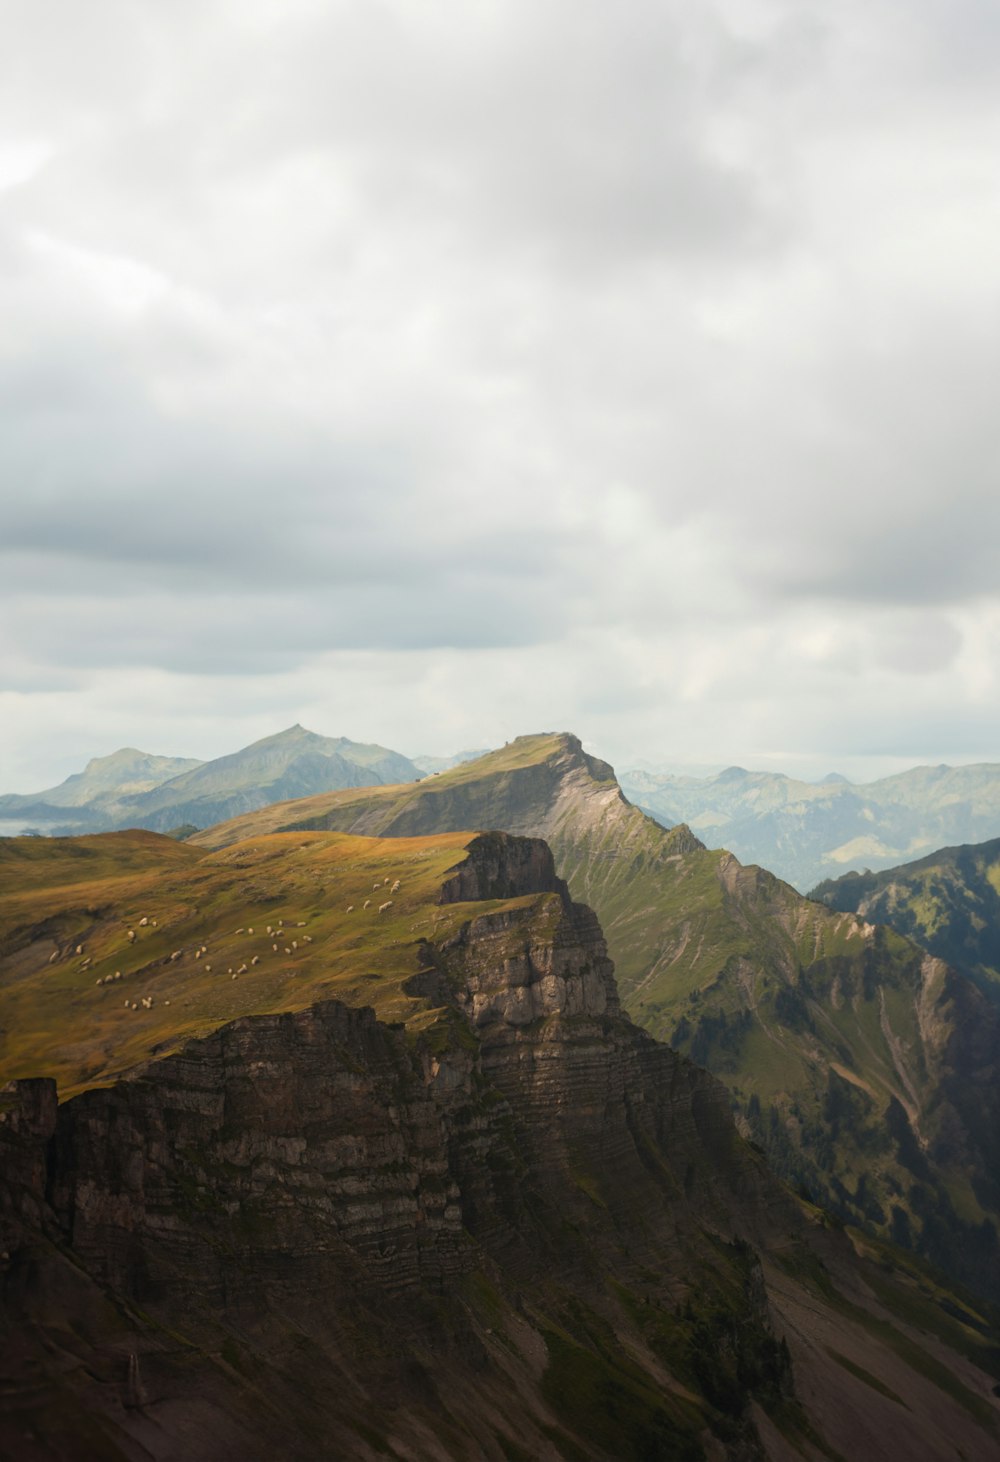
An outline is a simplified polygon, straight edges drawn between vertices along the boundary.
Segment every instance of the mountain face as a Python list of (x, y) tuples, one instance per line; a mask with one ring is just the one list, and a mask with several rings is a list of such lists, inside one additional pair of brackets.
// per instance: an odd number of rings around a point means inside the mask
[(974, 841), (1000, 835), (1000, 764), (922, 767), (860, 786), (834, 774), (819, 784), (805, 783), (779, 774), (747, 771), (736, 766), (708, 779), (633, 771), (621, 776), (624, 790), (640, 806), (668, 826), (684, 822), (709, 843), (724, 844), (742, 860), (759, 863), (803, 891), (854, 866), (881, 870), (948, 843)]
[(132, 748), (124, 748), (107, 756), (91, 760), (83, 772), (72, 775), (57, 787), (34, 794), (8, 794), (0, 797), (0, 819), (46, 822), (55, 819), (62, 822), (79, 821), (87, 826), (100, 824), (103, 814), (122, 797), (144, 793), (175, 777), (199, 768), (203, 764), (194, 759), (154, 756)]
[(195, 841), (214, 848), (267, 831), (322, 828), (389, 837), (420, 835), (465, 826), (494, 827), (547, 839), (574, 896), (594, 907), (605, 930), (625, 1007), (637, 1022), (723, 1079), (745, 1130), (766, 1152), (778, 1171), (846, 1219), (912, 1247), (957, 1278), (1000, 1298), (1000, 1188), (1000, 1017), (971, 983), (896, 933), (808, 900), (761, 868), (743, 867), (730, 853), (707, 850), (684, 825), (666, 831), (626, 801), (609, 766), (585, 754), (576, 737), (524, 737), (480, 760), (410, 787), (345, 792), (271, 808), (199, 835)]
[[(145, 757), (142, 753), (123, 752), (91, 763), (86, 772), (56, 790), (65, 800), (53, 803), (51, 794), (39, 794), (39, 798), (0, 798), (0, 817), (18, 816), (41, 827), (55, 820), (58, 831), (101, 831), (134, 826), (164, 832), (186, 825), (201, 828), (277, 801), (337, 789), (417, 780), (421, 772), (407, 758), (379, 746), (320, 736), (297, 725), (226, 756), (205, 763)], [(152, 763), (163, 763), (163, 775), (154, 781), (150, 772), (144, 785), (139, 775)], [(72, 816), (57, 808), (74, 808)]]
[(944, 848), (920, 860), (877, 873), (851, 873), (819, 885), (810, 896), (832, 909), (853, 912), (868, 920), (891, 926), (971, 979), (994, 1004), (1000, 1004), (1000, 838), (985, 843)]
[[(375, 840), (322, 833), (260, 836), (209, 855), (146, 833), (7, 847), (0, 941), (0, 996), (19, 1000), (20, 1077), (0, 1089), (0, 1454), (74, 1462), (81, 1457), (225, 1462), (318, 1457), (634, 1462), (852, 1457), (987, 1462), (1000, 1441), (985, 1319), (883, 1248), (868, 1258), (779, 1185), (735, 1129), (723, 1087), (623, 1016), (600, 928), (591, 911), (572, 902), (544, 843), (497, 834)], [(75, 1094), (57, 1105), (51, 1061)]]

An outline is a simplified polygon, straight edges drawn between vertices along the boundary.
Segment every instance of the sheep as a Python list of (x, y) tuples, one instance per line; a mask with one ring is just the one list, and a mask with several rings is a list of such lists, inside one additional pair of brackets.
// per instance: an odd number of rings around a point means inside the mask
[(276, 952), (278, 951), (278, 947), (277, 943), (273, 943), (272, 946), (272, 952)]
[(149, 924), (148, 916), (143, 916), (138, 922), (138, 927), (145, 927)]
[(390, 890), (391, 893), (395, 893), (399, 891), (401, 885), (399, 879), (396, 879), (393, 883)]
[(272, 927), (269, 923), (266, 927), (266, 931), (268, 935), (272, 935)]
[(127, 938), (130, 943), (134, 943), (136, 938), (135, 930), (130, 928), (127, 932)]
[(255, 966), (259, 961), (259, 955), (254, 955), (251, 960), (251, 966)]
[(232, 973), (231, 975), (231, 979), (235, 981), (238, 977), (236, 973)]
[(285, 947), (284, 952), (289, 955), (290, 955), (292, 951), (289, 947)]
[(346, 912), (349, 913), (353, 912), (355, 907), (352, 903), (351, 905), (347, 906)]
[(48, 963), (50, 964), (56, 961), (60, 958), (59, 950), (55, 950), (52, 954), (49, 959)]
[(171, 1003), (169, 1000), (165, 1000), (164, 1003), (165, 1006), (169, 1007)]
[(205, 964), (204, 968), (206, 973), (211, 973), (212, 968), (211, 964)]
[(138, 1007), (136, 1002), (132, 1002), (131, 1004), (131, 1008), (134, 1012)]
[(254, 931), (253, 927), (249, 927), (246, 932), (250, 935), (254, 935)]
[(303, 938), (303, 943), (309, 943), (313, 942), (312, 940), (312, 936), (306, 935)]
[(381, 887), (381, 881), (376, 881), (373, 885), (373, 892), (377, 890)]
[(248, 968), (247, 963), (242, 963), (238, 970), (237, 974), (246, 972)]
[(154, 917), (150, 922), (153, 927), (157, 927), (157, 921)]
[(117, 980), (121, 978), (121, 970), (116, 970), (113, 976), (114, 980)]
[(381, 904), (378, 909), (378, 913), (380, 914), (384, 912), (391, 907), (393, 901), (390, 899)]
[(293, 939), (291, 947), (294, 951), (299, 946), (297, 940)]
[(130, 1002), (128, 998), (126, 998), (124, 1002), (125, 1007), (128, 1008), (130, 1004)]
[(171, 953), (170, 957), (170, 961), (175, 961), (181, 958), (183, 954), (183, 949), (178, 949)]
[(371, 903), (371, 899), (366, 899), (363, 906), (363, 909), (368, 909)]
[(104, 984), (103, 978), (99, 978), (95, 983), (98, 987)]
[(302, 928), (306, 927), (306, 921), (298, 921), (296, 927)]
[(80, 944), (76, 946), (75, 952), (77, 956), (83, 955), (84, 950), (84, 945)]
[(236, 936), (242, 935), (246, 931), (241, 927), (235, 931)]

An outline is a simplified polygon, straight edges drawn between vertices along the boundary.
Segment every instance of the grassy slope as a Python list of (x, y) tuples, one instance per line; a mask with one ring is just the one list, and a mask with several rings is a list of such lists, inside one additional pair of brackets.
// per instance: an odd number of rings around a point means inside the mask
[(808, 900), (766, 871), (741, 865), (727, 852), (706, 850), (683, 826), (666, 831), (623, 799), (610, 767), (585, 755), (574, 737), (552, 735), (520, 738), (499, 751), (413, 786), (344, 792), (274, 807), (199, 835), (198, 843), (222, 845), (249, 832), (280, 827), (332, 827), (375, 834), (424, 833), (456, 826), (495, 827), (547, 837), (575, 897), (591, 904), (601, 917), (626, 1007), (637, 1021), (715, 1071), (728, 1084), (752, 1134), (786, 1178), (804, 1185), (848, 1218), (911, 1242), (960, 1273), (999, 1283), (994, 1229), (999, 1200), (990, 1176), (1000, 1158), (991, 1125), (997, 1104), (997, 1033), (980, 1020), (975, 991), (946, 980), (946, 972), (904, 938)]
[[(372, 1005), (382, 1019), (427, 1021), (426, 1002), (405, 995), (401, 985), (415, 971), (419, 939), (445, 936), (468, 917), (468, 906), (436, 904), (445, 872), (461, 860), (468, 833), (392, 841), (311, 833), (272, 835), (209, 854), (151, 833), (130, 832), (75, 839), (0, 839), (0, 1079), (43, 1074), (56, 1076), (63, 1098), (81, 1087), (107, 1083), (123, 1071), (241, 1015), (302, 1008), (322, 997)], [(379, 916), (377, 906), (391, 898), (393, 907)]]
[(968, 976), (993, 1002), (1000, 1002), (1000, 838), (984, 843), (944, 848), (920, 860), (877, 873), (853, 873), (820, 884), (811, 895), (833, 909), (854, 911), (867, 919), (888, 924)]

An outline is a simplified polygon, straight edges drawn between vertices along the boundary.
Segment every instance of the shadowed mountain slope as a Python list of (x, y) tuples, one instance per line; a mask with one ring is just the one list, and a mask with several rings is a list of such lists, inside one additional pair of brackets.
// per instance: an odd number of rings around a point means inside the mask
[(1000, 1004), (1000, 838), (984, 843), (944, 848), (917, 861), (879, 872), (853, 872), (821, 884), (810, 895), (831, 909), (854, 912), (867, 919), (893, 927), (970, 978), (994, 1004)]
[(81, 820), (89, 825), (101, 823), (123, 797), (147, 792), (172, 778), (198, 768), (203, 764), (194, 759), (155, 756), (132, 748), (123, 748), (107, 756), (92, 759), (82, 773), (73, 774), (57, 787), (32, 794), (7, 794), (0, 797), (0, 819), (47, 822)]
[[(591, 911), (571, 901), (544, 843), (495, 833), (392, 839), (301, 832), (259, 836), (208, 855), (145, 832), (7, 846), (0, 919), (0, 1027), (18, 1037), (5, 1069), (31, 1074), (0, 1089), (0, 1453), (20, 1458), (233, 1461), (344, 1456), (363, 1461), (789, 1462), (792, 1458), (991, 1459), (1000, 1440), (989, 1317), (884, 1247), (867, 1255), (779, 1185), (735, 1129), (723, 1087), (623, 1017), (600, 929)], [(57, 1105), (53, 1074), (75, 1093)]]
[(1000, 834), (1000, 764), (920, 767), (867, 784), (853, 784), (841, 777), (830, 777), (815, 785), (779, 774), (732, 767), (713, 777), (701, 778), (635, 771), (622, 774), (622, 785), (635, 802), (667, 825), (686, 821), (705, 841), (724, 844), (744, 861), (761, 864), (803, 891), (851, 866), (883, 869), (946, 843), (974, 841)]
[(609, 765), (587, 755), (572, 735), (521, 737), (495, 753), (414, 786), (341, 793), (271, 808), (199, 835), (200, 844), (213, 847), (272, 828), (326, 828), (393, 837), (467, 825), (545, 836), (574, 895), (595, 907), (608, 939), (624, 1003), (635, 1020), (722, 1077), (748, 1133), (765, 1149), (778, 1170), (849, 1220), (912, 1246), (951, 1273), (1000, 1297), (1000, 1186), (1000, 1020), (972, 983), (892, 931), (810, 901), (763, 869), (742, 866), (730, 853), (706, 850), (684, 825), (666, 831), (625, 800)]

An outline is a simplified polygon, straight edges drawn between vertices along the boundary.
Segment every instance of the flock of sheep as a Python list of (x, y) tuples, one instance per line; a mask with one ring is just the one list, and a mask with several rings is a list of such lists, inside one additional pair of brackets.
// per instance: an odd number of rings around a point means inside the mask
[[(271, 940), (271, 951), (277, 954), (282, 947), (285, 954), (290, 955), (298, 951), (300, 943), (304, 946), (312, 943), (312, 937), (307, 934), (290, 938), (290, 943), (282, 945), (280, 941), (287, 937), (290, 928), (302, 929), (306, 927), (305, 919), (286, 927), (283, 916), (279, 916), (275, 925), (267, 924), (265, 935), (257, 936)], [(255, 953), (248, 961), (243, 961), (235, 971), (231, 965), (227, 971), (233, 981), (259, 964), (261, 955)], [(136, 928), (157, 927), (157, 919), (144, 916), (137, 921), (136, 927), (127, 929), (126, 937), (129, 948), (136, 943)], [(197, 967), (207, 973), (212, 973), (212, 964), (203, 960), (209, 952), (207, 944), (200, 944), (192, 955)], [(154, 996), (148, 995), (134, 1001), (126, 997), (124, 1005), (132, 1010), (153, 1008)], [(123, 978), (121, 969), (101, 977), (95, 982), (98, 987), (111, 984)], [(75, 955), (83, 957), (81, 970), (90, 968), (92, 956), (85, 955), (83, 943), (75, 947)], [(255, 927), (247, 926), (236, 929), (234, 937), (255, 935)], [(176, 962), (184, 957), (185, 951), (179, 948), (169, 955), (169, 962)], [(392, 906), (393, 901), (391, 897), (378, 906), (377, 912), (380, 916)], [(373, 883), (373, 893), (390, 884), (390, 878)], [(391, 883), (390, 894), (397, 894), (402, 884), (398, 878)], [(365, 900), (363, 908), (368, 909), (373, 901), (369, 898)], [(58, 951), (51, 956), (50, 963), (60, 958)], [(354, 912), (355, 905), (348, 905), (346, 913)], [(170, 1006), (170, 1000), (164, 1000), (164, 1006)]]

